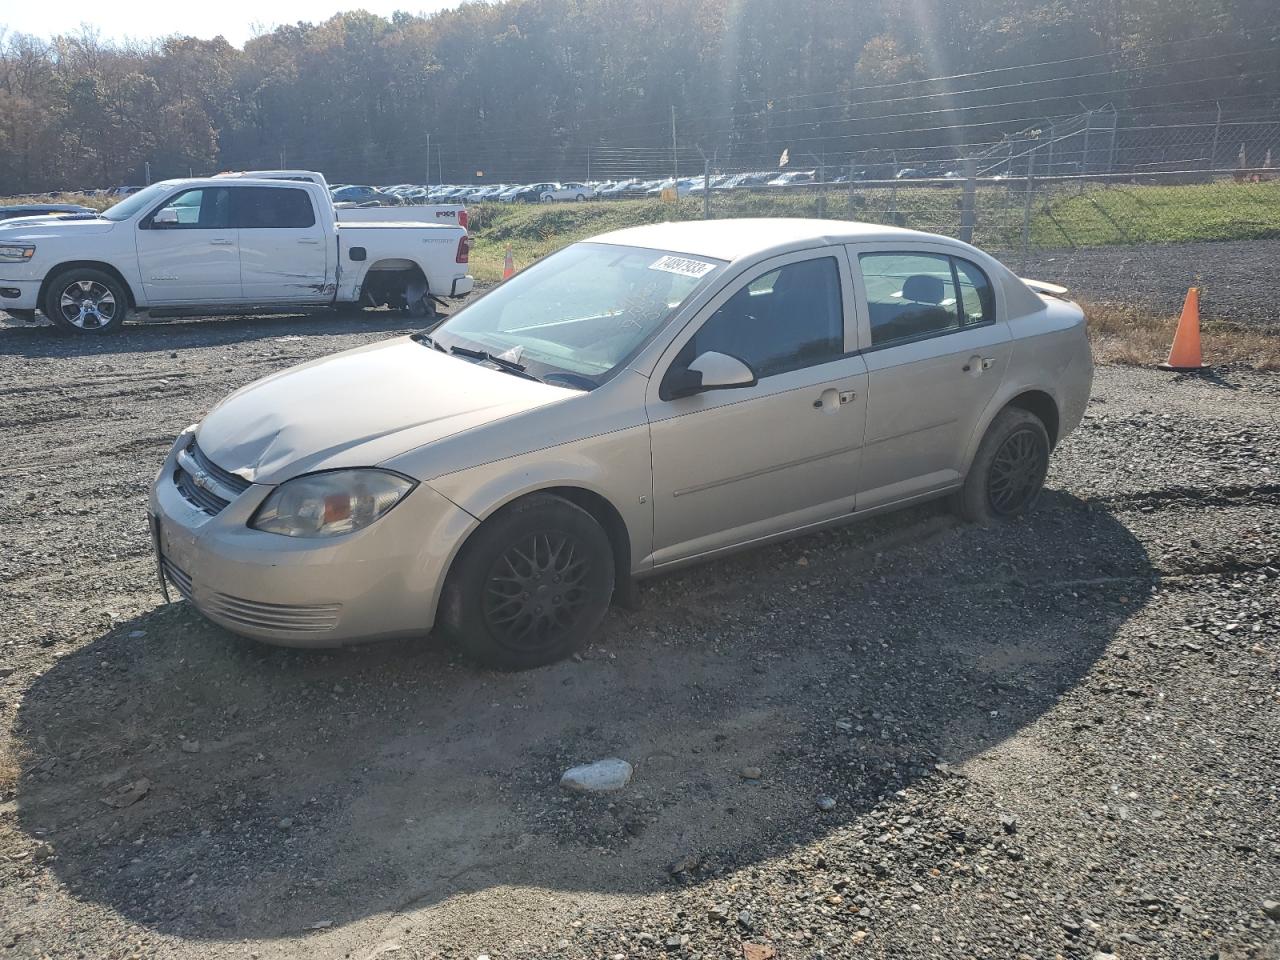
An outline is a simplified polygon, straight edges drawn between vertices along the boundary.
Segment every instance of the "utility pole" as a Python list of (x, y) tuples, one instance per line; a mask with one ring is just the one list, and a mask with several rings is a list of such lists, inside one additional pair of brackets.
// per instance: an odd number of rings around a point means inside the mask
[(589, 183), (591, 179), (591, 174), (590, 170), (591, 166), (591, 147), (588, 143), (586, 150), (586, 181)]
[(442, 146), (438, 146), (437, 151), (439, 175), (441, 184), (445, 183), (443, 172), (443, 151)]
[(673, 180), (678, 180), (678, 175), (677, 143), (676, 134), (676, 127), (675, 108), (673, 103), (671, 109), (672, 154), (673, 158)]
[(149, 160), (144, 162), (145, 184), (149, 186), (151, 183), (151, 164)]
[(424, 186), (429, 192), (431, 175), (430, 170), (430, 144), (431, 136), (429, 132), (426, 135), (426, 154), (427, 158), (426, 169), (426, 182)]

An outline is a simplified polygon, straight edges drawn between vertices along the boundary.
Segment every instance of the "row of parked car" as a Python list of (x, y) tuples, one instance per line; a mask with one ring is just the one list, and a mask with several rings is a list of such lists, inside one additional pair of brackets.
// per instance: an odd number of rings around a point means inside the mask
[[(335, 203), (374, 206), (396, 206), (404, 204), (504, 202), (544, 203), (596, 199), (657, 197), (674, 188), (679, 197), (702, 194), (709, 187), (712, 191), (809, 186), (820, 182), (818, 171), (811, 169), (780, 172), (776, 170), (714, 175), (706, 181), (703, 176), (675, 178), (572, 181), (547, 181), (525, 184), (456, 185), (442, 184), (431, 186), (404, 184), (382, 187), (363, 185), (337, 185), (332, 189)], [(932, 170), (923, 166), (882, 169), (858, 169), (832, 174), (822, 182), (840, 184), (852, 181), (880, 180), (961, 179), (964, 174), (956, 170)]]

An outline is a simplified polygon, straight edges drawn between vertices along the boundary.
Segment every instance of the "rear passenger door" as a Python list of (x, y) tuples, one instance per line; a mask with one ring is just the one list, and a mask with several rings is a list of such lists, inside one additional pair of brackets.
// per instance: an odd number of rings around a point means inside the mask
[(943, 245), (904, 244), (891, 250), (879, 245), (850, 245), (861, 332), (868, 372), (866, 440), (858, 487), (858, 508), (862, 510), (956, 486), (964, 468), (963, 460), (971, 435), (1005, 374), (1012, 350), (1011, 336), (997, 292), (982, 268)]
[(330, 258), (336, 259), (336, 252), (332, 251), (308, 190), (300, 186), (261, 187), (241, 186), (234, 188), (234, 205), (239, 232), (241, 279), (245, 301), (254, 304), (284, 303), (299, 304), (328, 302), (333, 297), (328, 277)]

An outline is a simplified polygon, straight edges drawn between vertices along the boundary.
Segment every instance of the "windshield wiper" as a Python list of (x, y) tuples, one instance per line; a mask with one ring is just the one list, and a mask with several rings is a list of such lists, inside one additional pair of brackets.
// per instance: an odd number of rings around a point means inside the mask
[(415, 341), (423, 344), (441, 352), (447, 352), (443, 346), (434, 340), (428, 335), (424, 333), (410, 335), (411, 339)]
[(527, 379), (542, 382), (540, 378), (526, 372), (525, 366), (519, 363), (483, 350), (476, 350), (454, 345), (449, 348), (450, 353), (478, 360), (484, 360), (492, 363), (502, 370)]

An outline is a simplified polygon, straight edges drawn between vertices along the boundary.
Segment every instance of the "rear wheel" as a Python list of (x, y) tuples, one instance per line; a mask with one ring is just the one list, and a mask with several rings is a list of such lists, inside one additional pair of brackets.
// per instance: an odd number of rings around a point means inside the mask
[(1050, 441), (1043, 422), (1033, 414), (1021, 408), (1009, 407), (999, 413), (991, 424), (980, 445), (962, 489), (956, 497), (958, 512), (970, 522), (985, 523), (1021, 514), (1032, 508), (1040, 495), (1048, 468)]
[(76, 333), (105, 334), (117, 331), (123, 324), (128, 312), (127, 294), (116, 279), (103, 271), (87, 268), (74, 268), (55, 276), (49, 285), (44, 298), (43, 309), (47, 318), (61, 329)]
[(526, 669), (558, 661), (586, 644), (605, 614), (613, 591), (615, 573), (611, 545), (603, 529), (587, 511), (553, 495), (538, 494), (523, 499), (495, 514), (478, 529), (464, 547), (447, 580), (441, 608), (441, 626), (473, 659), (502, 670)]

